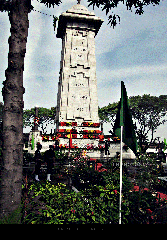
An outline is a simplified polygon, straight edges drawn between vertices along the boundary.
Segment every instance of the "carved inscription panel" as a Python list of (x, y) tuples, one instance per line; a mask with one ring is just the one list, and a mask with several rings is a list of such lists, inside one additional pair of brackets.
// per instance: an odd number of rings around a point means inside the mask
[(65, 68), (69, 67), (68, 70), (68, 75), (65, 76), (64, 79), (68, 85), (66, 94), (67, 100), (66, 98), (67, 108), (67, 120), (73, 120), (76, 118), (83, 118), (83, 120), (91, 120), (91, 116), (90, 109), (91, 111), (90, 84), (90, 75), (92, 75), (90, 68), (90, 64), (89, 61), (92, 60), (88, 57), (89, 53), (88, 48), (88, 44), (90, 44), (90, 38), (88, 43), (88, 37), (89, 32), (84, 30), (80, 30), (72, 29), (68, 36), (68, 42), (66, 42), (67, 46), (67, 51), (65, 51), (66, 57), (65, 55), (66, 63)]
[(86, 68), (88, 67), (88, 60), (87, 62), (88, 56), (88, 46), (87, 35), (86, 31), (73, 30), (72, 36), (71, 47), (70, 65), (70, 67), (77, 67), (77, 65), (83, 65), (85, 69)]
[(70, 118), (73, 116), (74, 118), (79, 117), (84, 119), (87, 118), (85, 117), (90, 118), (89, 108), (90, 103), (89, 88), (88, 82), (89, 80), (88, 78), (84, 76), (84, 74), (80, 72), (81, 73), (76, 73), (72, 78), (72, 75), (69, 79), (69, 86), (68, 101), (68, 105), (67, 110), (68, 108), (67, 117)]

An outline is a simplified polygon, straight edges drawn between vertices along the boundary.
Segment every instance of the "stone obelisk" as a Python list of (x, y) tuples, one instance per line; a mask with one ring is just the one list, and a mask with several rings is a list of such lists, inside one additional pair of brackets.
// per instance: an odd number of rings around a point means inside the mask
[[(60, 74), (58, 86), (57, 103), (56, 128), (59, 133), (60, 131), (60, 143), (63, 142), (61, 134), (65, 130), (64, 134), (65, 138), (69, 136), (68, 130), (72, 128), (75, 130), (73, 133), (77, 132), (77, 137), (74, 137), (74, 143), (83, 145), (89, 143), (88, 138), (86, 142), (82, 141), (84, 131), (99, 130), (98, 104), (97, 91), (96, 69), (95, 46), (95, 37), (99, 30), (103, 21), (92, 12), (88, 11), (86, 7), (80, 4), (80, 0), (78, 3), (68, 10), (60, 15), (58, 24), (57, 37), (62, 39), (62, 47), (60, 67)], [(67, 142), (64, 138), (64, 143)]]

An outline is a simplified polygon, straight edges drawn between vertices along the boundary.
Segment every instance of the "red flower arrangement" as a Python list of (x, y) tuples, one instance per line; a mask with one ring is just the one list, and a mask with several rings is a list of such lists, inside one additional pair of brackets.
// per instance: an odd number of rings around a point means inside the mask
[(77, 126), (77, 122), (59, 122), (59, 126)]
[(90, 149), (94, 149), (94, 148), (93, 144), (89, 145), (88, 143), (87, 146), (88, 151)]
[(46, 136), (42, 135), (42, 141), (49, 141), (49, 136)]
[(72, 134), (72, 138), (77, 138), (77, 134)]
[(83, 133), (83, 138), (89, 138), (93, 139), (97, 139), (100, 137), (96, 134), (100, 134), (103, 132), (99, 130), (84, 130), (80, 133)]
[(98, 147), (101, 151), (101, 149), (105, 149), (105, 146), (101, 145), (98, 145)]
[(114, 137), (113, 140), (115, 142), (120, 142), (120, 139), (118, 137)]
[(94, 133), (95, 134), (99, 134), (103, 132), (99, 130), (83, 130), (83, 133), (89, 133), (93, 134)]
[(70, 138), (70, 131), (72, 134), (72, 138), (77, 138), (77, 130), (75, 129), (57, 129), (57, 137), (62, 138)]
[(94, 127), (100, 127), (100, 123), (94, 123)]
[(37, 117), (35, 117), (34, 120), (35, 125), (37, 125), (39, 122), (39, 118)]
[(98, 132), (99, 134), (103, 132), (99, 130), (95, 130), (97, 134)]
[(54, 136), (51, 137), (52, 141), (53, 141), (57, 138)]
[(87, 127), (100, 127), (100, 123), (84, 122), (83, 121), (82, 126)]
[(104, 139), (104, 135), (99, 135), (99, 141), (103, 141)]
[(66, 126), (66, 123), (64, 122), (59, 122), (59, 126)]
[(61, 133), (66, 131), (64, 130), (66, 129), (59, 129), (58, 132), (62, 132)]
[(77, 130), (75, 129), (71, 129), (71, 133), (77, 133)]
[(88, 126), (88, 122), (84, 122), (81, 124), (85, 127), (86, 126), (87, 127)]
[[(64, 145), (60, 144), (59, 147), (61, 149), (65, 148), (68, 149), (69, 147), (69, 145), (65, 144)], [(75, 144), (74, 145), (73, 144), (71, 148), (76, 149), (79, 147)]]

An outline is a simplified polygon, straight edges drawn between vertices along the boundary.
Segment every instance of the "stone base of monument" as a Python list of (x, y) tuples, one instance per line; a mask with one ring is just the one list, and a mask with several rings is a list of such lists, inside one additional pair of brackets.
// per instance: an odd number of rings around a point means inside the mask
[(99, 158), (101, 157), (101, 151), (99, 150), (87, 150), (86, 155), (90, 157), (91, 158), (96, 158), (94, 159)]
[[(107, 155), (105, 153), (105, 143), (103, 142), (99, 142), (99, 140), (97, 139), (85, 139), (81, 138), (83, 139), (72, 139), (72, 145), (74, 148), (71, 149), (72, 152), (75, 147), (76, 146), (80, 149), (86, 149), (86, 155), (90, 157), (91, 158), (113, 158), (118, 156), (119, 153), (120, 155), (120, 143), (118, 143), (110, 142), (110, 144)], [(136, 157), (132, 150), (129, 148), (126, 150), (123, 149), (123, 159), (136, 159)], [(60, 139), (59, 146), (69, 146), (69, 139)], [(68, 150), (67, 148), (66, 152)], [(101, 150), (100, 148), (101, 145)]]
[[(85, 154), (91, 158), (97, 159), (102, 158), (111, 158), (118, 157), (118, 156), (120, 152), (120, 143), (116, 143), (111, 141), (109, 142), (110, 146), (108, 148), (107, 156), (105, 153), (105, 141), (99, 141), (99, 139), (92, 139), (78, 138), (74, 139), (73, 137), (72, 141), (72, 145), (71, 152), (76, 151), (76, 149), (81, 149), (85, 150)], [(49, 149), (49, 145), (55, 145), (55, 141), (46, 141), (42, 141), (42, 138), (40, 134), (40, 131), (37, 130), (31, 131), (29, 137), (28, 152), (34, 154), (37, 148), (36, 147), (38, 141), (42, 146), (41, 152), (44, 152)], [(60, 151), (69, 152), (69, 148), (70, 140), (69, 138), (61, 138), (60, 137), (59, 142)], [(135, 159), (136, 157), (132, 150), (131, 149), (127, 149), (127, 151), (123, 149), (123, 159)], [(34, 148), (32, 151), (30, 142), (32, 142), (32, 134), (34, 138)]]
[[(90, 139), (78, 138), (76, 139), (72, 139), (72, 146), (77, 146), (79, 148), (84, 148), (88, 146), (91, 146), (95, 148), (99, 146), (99, 139)], [(68, 145), (69, 147), (69, 138), (63, 138), (61, 139), (60, 137), (59, 146), (62, 145)]]
[[(120, 149), (120, 143), (110, 143), (109, 151), (110, 155), (110, 157), (117, 157), (118, 153), (120, 154), (121, 150)], [(129, 148), (127, 151), (123, 149), (123, 159), (136, 159), (136, 157), (132, 150)]]
[[(84, 153), (89, 156), (91, 158), (100, 158), (101, 154), (101, 152), (99, 148), (99, 139), (88, 139), (78, 138), (76, 139), (72, 139), (72, 146), (71, 151), (72, 153), (73, 149), (83, 149), (87, 152)], [(67, 147), (67, 150), (65, 151), (69, 150), (69, 138), (61, 138), (59, 142), (60, 150), (61, 148), (63, 149)]]

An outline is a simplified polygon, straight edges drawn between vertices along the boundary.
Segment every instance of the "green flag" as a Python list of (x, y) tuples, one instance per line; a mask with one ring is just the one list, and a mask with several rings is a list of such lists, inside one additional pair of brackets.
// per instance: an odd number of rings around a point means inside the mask
[(121, 138), (121, 126), (123, 126), (123, 142), (136, 154), (138, 147), (134, 129), (132, 118), (130, 111), (126, 89), (123, 81), (121, 81), (121, 98), (119, 104), (115, 122), (113, 131), (114, 131), (115, 136)]
[(35, 149), (34, 148), (34, 137), (32, 132), (32, 135), (31, 146), (31, 150)]
[(164, 138), (164, 152), (165, 152), (167, 144), (166, 138)]

